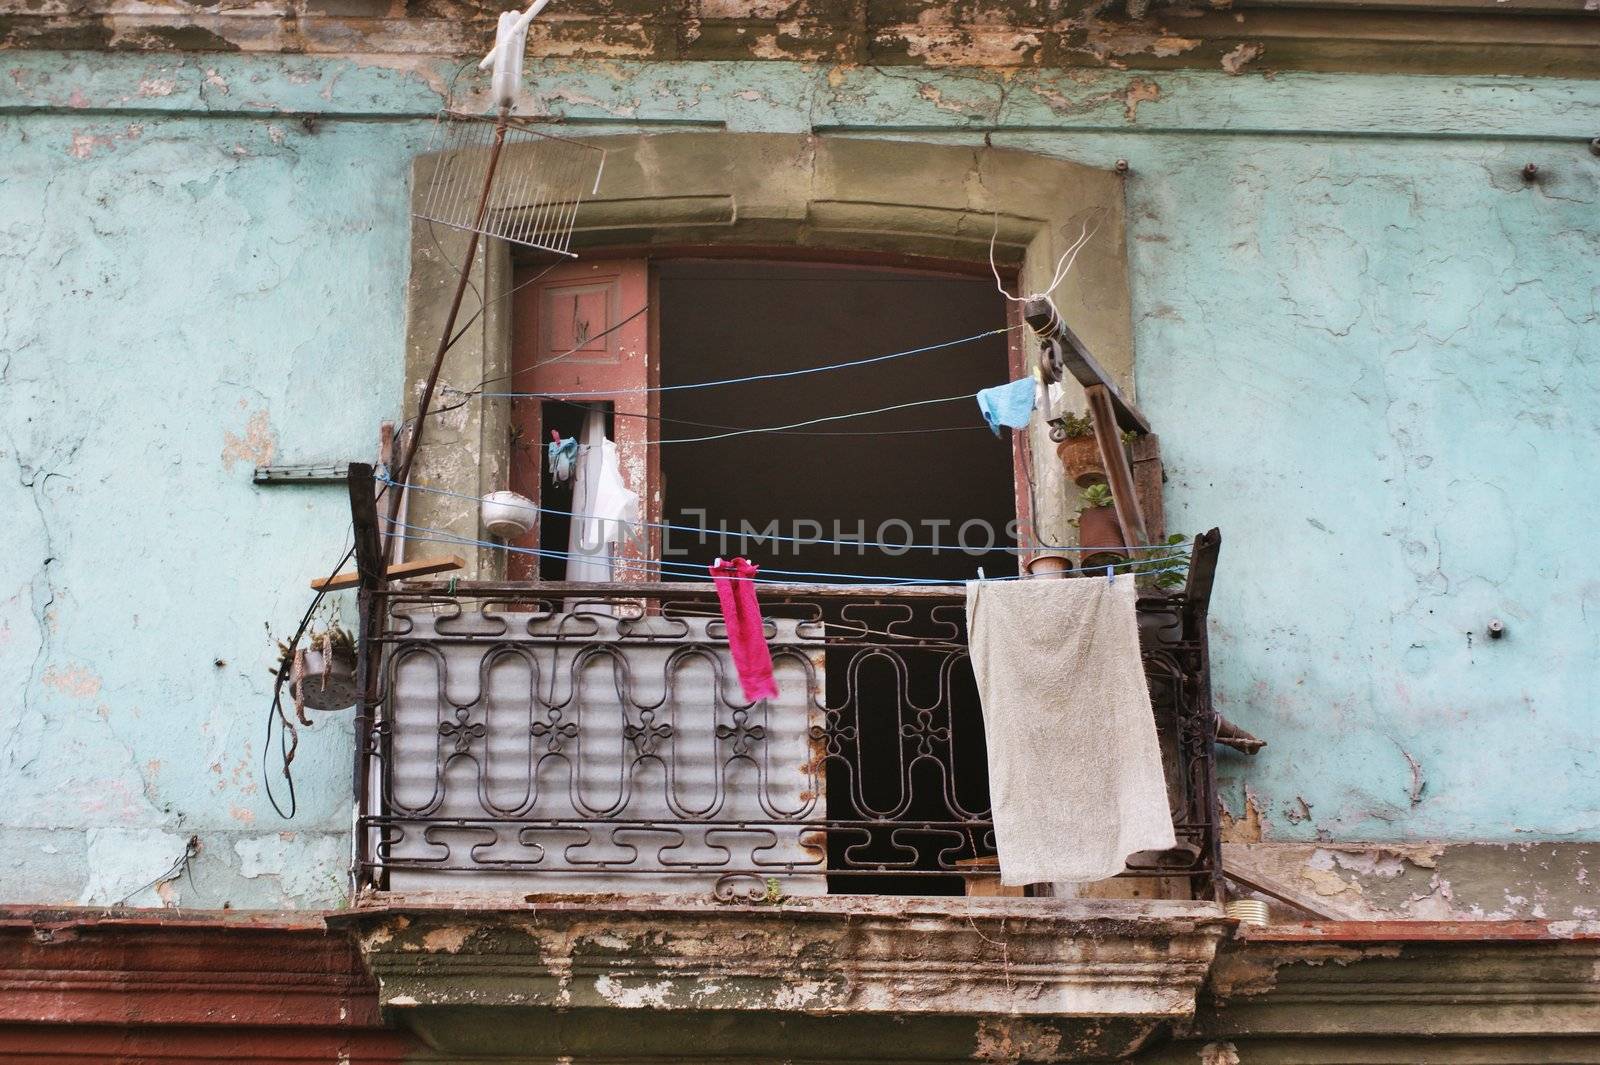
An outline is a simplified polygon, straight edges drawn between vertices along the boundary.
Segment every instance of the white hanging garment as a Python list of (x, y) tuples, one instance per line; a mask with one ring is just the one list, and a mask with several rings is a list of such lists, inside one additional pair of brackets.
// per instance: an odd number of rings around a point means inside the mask
[(611, 558), (617, 554), (617, 545), (632, 537), (639, 520), (639, 499), (637, 493), (628, 488), (621, 474), (617, 446), (604, 435), (605, 416), (603, 411), (591, 410), (587, 415), (580, 438), (580, 452), (574, 484), (574, 515), (568, 543), (567, 579), (573, 581), (611, 581), (616, 568)]

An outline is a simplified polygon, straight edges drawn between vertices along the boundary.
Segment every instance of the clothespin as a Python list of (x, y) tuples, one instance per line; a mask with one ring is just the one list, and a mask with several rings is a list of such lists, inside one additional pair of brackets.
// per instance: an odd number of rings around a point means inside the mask
[(1111, 564), (1106, 566), (1106, 576), (1108, 585), (1113, 584), (1115, 579), (1114, 564)]
[(980, 581), (986, 580), (985, 569), (981, 566), (977, 568), (977, 576)]

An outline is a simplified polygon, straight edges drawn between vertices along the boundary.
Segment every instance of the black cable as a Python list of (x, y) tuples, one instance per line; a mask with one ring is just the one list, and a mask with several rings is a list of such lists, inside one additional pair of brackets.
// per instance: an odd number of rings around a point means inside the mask
[[(512, 378), (522, 373), (557, 362), (580, 351), (582, 347), (575, 347), (553, 357), (498, 377), (486, 378), (471, 390), (460, 393), (464, 398), (451, 406), (438, 408), (428, 411), (429, 415), (438, 415), (459, 409), (481, 394), (488, 384)], [(599, 333), (588, 339), (585, 343), (603, 337), (627, 324), (649, 309), (648, 302), (626, 317)], [(548, 270), (542, 272), (524, 285), (532, 283), (542, 277)], [(452, 347), (462, 334), (458, 333), (450, 343)], [(407, 426), (414, 419), (407, 419)]]
[[(271, 749), (274, 719), (283, 721), (282, 690), (292, 666), (293, 654), (327, 592), (319, 590), (301, 620), (292, 639), (288, 642), (289, 652), (280, 663), (274, 685), (274, 694), (267, 721), (266, 736), (262, 756), (263, 785), (270, 803), (282, 819), (292, 819), (297, 809), (294, 785), (290, 768), (298, 742), (290, 743), (291, 729), (279, 727), (280, 756), (283, 760), (282, 774), (287, 781), (289, 810), (286, 814), (272, 790), (272, 776), (268, 769), (268, 753)], [(329, 574), (330, 580), (339, 573), (356, 553), (353, 544)]]

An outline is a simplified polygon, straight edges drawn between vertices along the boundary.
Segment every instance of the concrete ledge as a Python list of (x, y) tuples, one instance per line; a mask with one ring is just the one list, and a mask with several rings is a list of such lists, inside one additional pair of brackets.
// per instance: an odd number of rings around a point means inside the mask
[(823, 897), (767, 905), (721, 904), (707, 898), (541, 896), (535, 901), (425, 898), (387, 899), (329, 919), (353, 927), (387, 1018), (412, 1029), (430, 1045), (453, 1054), (517, 1054), (537, 1059), (579, 1055), (616, 1059), (666, 1055), (691, 1044), (703, 1056), (791, 1057), (796, 1039), (816, 1028), (834, 1056), (864, 1060), (962, 1060), (984, 1055), (1045, 1061), (1083, 1060), (1129, 1054), (1167, 1026), (1189, 1018), (1219, 942), (1232, 926), (1212, 904), (1174, 902), (1128, 903), (1038, 899)]

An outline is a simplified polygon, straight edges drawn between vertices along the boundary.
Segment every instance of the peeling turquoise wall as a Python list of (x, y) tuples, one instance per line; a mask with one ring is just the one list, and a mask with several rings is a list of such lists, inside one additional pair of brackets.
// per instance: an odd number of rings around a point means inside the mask
[[(1257, 803), (1270, 838), (1516, 840), (1600, 836), (1600, 771), (1591, 688), (1600, 671), (1600, 580), (1582, 538), (1600, 523), (1594, 456), (1600, 439), (1600, 162), (1586, 142), (1600, 131), (1600, 86), (1549, 80), (1177, 73), (996, 76), (773, 63), (664, 65), (535, 63), (536, 105), (593, 133), (690, 126), (995, 143), (1105, 166), (1126, 158), (1140, 401), (1162, 434), (1171, 527), (1225, 530), (1214, 617), (1217, 700), (1227, 716), (1271, 742), (1257, 759), (1224, 758), (1230, 805)], [(262, 794), (262, 743), (273, 643), (304, 609), (306, 581), (341, 550), (347, 512), (340, 488), (254, 488), (254, 465), (367, 458), (400, 393), (408, 159), (424, 147), (454, 64), (263, 57), (7, 53), (0, 68), (0, 506), (8, 531), (0, 565), (0, 900), (259, 907), (334, 905), (342, 898), (350, 799), (348, 721), (325, 717), (303, 733), (295, 767), (302, 810), (281, 822)], [(185, 875), (152, 889), (194, 834), (201, 850)], [(1487, 640), (1489, 619), (1505, 621), (1506, 639)]]

